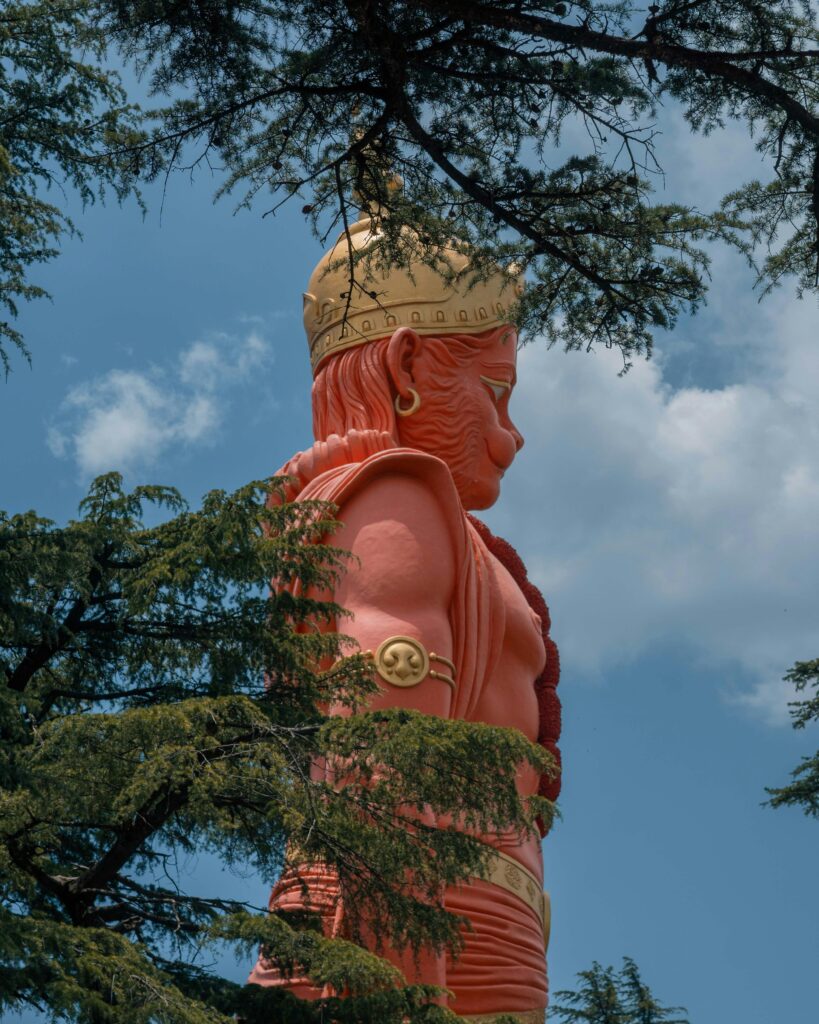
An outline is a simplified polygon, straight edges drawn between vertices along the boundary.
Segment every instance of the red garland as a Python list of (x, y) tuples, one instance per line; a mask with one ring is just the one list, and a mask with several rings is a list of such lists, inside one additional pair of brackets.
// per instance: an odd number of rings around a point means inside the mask
[(467, 516), (489, 550), (507, 570), (520, 588), (531, 608), (541, 618), (543, 639), (546, 650), (546, 666), (534, 683), (539, 709), (539, 728), (537, 742), (552, 754), (557, 763), (558, 773), (556, 777), (542, 776), (539, 789), (541, 795), (552, 801), (557, 799), (561, 786), (561, 757), (557, 743), (561, 730), (561, 705), (556, 690), (560, 674), (558, 648), (549, 635), (550, 617), (547, 605), (540, 591), (529, 579), (524, 563), (513, 547), (505, 540), (494, 535), (484, 523), (472, 516)]

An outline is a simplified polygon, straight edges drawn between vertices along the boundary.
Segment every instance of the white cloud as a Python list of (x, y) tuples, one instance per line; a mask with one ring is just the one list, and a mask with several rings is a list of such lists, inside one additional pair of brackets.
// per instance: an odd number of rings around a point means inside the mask
[(253, 329), (239, 344), (233, 335), (221, 333), (214, 335), (206, 340), (197, 340), (182, 352), (179, 361), (179, 377), (183, 384), (202, 390), (212, 390), (227, 383), (233, 383), (244, 380), (254, 371), (262, 368), (270, 362), (271, 352), (269, 344)]
[(49, 427), (46, 444), (57, 458), (73, 457), (82, 475), (88, 476), (112, 469), (128, 470), (153, 463), (173, 445), (208, 444), (213, 439), (226, 411), (229, 389), (248, 380), (255, 371), (263, 369), (272, 359), (272, 350), (255, 329), (241, 339), (224, 333), (194, 342), (182, 352), (175, 364), (143, 370), (115, 370), (71, 389), (61, 407), (57, 422)]
[(218, 379), (222, 362), (222, 354), (215, 342), (196, 341), (180, 355), (180, 361), (179, 375), (182, 382), (187, 385), (209, 389), (213, 387)]
[(517, 541), (554, 612), (556, 638), (574, 669), (597, 675), (648, 650), (655, 642), (672, 641), (692, 646), (713, 666), (740, 665), (759, 681), (753, 692), (726, 694), (774, 720), (786, 718), (787, 689), (779, 680), (792, 662), (819, 654), (819, 320), (815, 300), (800, 303), (783, 291), (759, 306), (752, 297), (724, 290), (714, 296), (709, 321), (718, 327), (701, 345), (735, 344), (740, 331), (746, 354), (743, 380), (723, 387), (671, 387), (663, 375), (663, 358), (637, 364), (624, 379), (617, 379), (618, 355), (600, 350), (588, 357), (532, 346), (522, 353), (514, 411), (528, 444), (506, 482), (505, 494), (494, 520)]

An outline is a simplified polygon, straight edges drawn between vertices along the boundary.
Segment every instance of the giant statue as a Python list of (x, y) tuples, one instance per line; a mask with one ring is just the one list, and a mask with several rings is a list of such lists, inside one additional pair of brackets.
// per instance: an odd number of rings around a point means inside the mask
[[(557, 648), (549, 637), (549, 611), (514, 550), (469, 513), (490, 507), (498, 499), (502, 479), (524, 442), (508, 413), (516, 378), (517, 333), (507, 314), (522, 284), (501, 274), (467, 286), (468, 256), (451, 252), (452, 278), (445, 279), (424, 264), (374, 274), (350, 294), (346, 232), (316, 267), (304, 298), (304, 318), (314, 375), (312, 396), (315, 443), (280, 470), (290, 479), (288, 498), (333, 501), (342, 527), (328, 540), (356, 557), (332, 596), (355, 616), (343, 629), (373, 654), (381, 689), (372, 706), (411, 707), (427, 714), (516, 728), (557, 756), (560, 719)], [(450, 989), (454, 1012), (483, 1023), (512, 1012), (529, 1024), (544, 1021), (548, 990), (545, 953), (549, 924), (549, 902), (543, 891), (543, 864), (539, 838), (494, 835), (481, 838), (494, 848), (491, 875), (447, 891), (445, 907), (471, 921), (460, 957), (427, 957), (423, 962), (423, 981)], [(318, 864), (287, 870), (271, 895), (271, 908), (320, 910), (328, 930), (338, 926), (333, 878)], [(262, 985), (284, 985), (303, 998), (321, 995), (305, 977), (285, 977), (261, 958), (249, 980)], [(559, 778), (537, 778), (531, 770), (518, 774), (520, 792), (557, 798)], [(354, 248), (373, 245), (377, 223), (365, 214), (349, 231)], [(412, 976), (412, 968), (396, 953), (390, 958)]]

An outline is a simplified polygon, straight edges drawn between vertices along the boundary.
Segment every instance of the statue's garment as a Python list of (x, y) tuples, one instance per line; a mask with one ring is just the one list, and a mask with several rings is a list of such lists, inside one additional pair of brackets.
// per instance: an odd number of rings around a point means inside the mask
[[(516, 727), (532, 740), (538, 739), (539, 707), (533, 684), (546, 662), (541, 623), (514, 578), (493, 555), (484, 539), (489, 533), (464, 512), (447, 466), (435, 457), (411, 449), (397, 448), (389, 434), (353, 431), (342, 439), (334, 436), (295, 457), (281, 472), (295, 480), (286, 497), (332, 501), (339, 507), (338, 518), (343, 521), (345, 503), (383, 473), (406, 474), (423, 482), (445, 517), (456, 558), (456, 587), (450, 610), (452, 659), (457, 667), (457, 683), (450, 717)], [(446, 908), (471, 920), (473, 930), (465, 933), (465, 946), (458, 960), (446, 964), (445, 979), (436, 978), (454, 993), (453, 1009), (464, 1016), (531, 1011), (534, 1020), (546, 1005), (548, 992), (542, 923), (535, 911), (510, 891), (480, 880), (446, 891)], [(343, 934), (343, 909), (339, 907), (337, 883), (327, 871), (316, 865), (304, 866), (296, 873), (285, 875), (272, 891), (271, 908), (302, 909), (306, 882), (311, 908), (322, 913), (327, 934)], [(514, 837), (481, 836), (482, 840), (516, 860), (537, 878), (542, 889), (543, 868), (540, 844), (535, 837), (522, 844)], [(509, 642), (528, 649), (530, 662), (536, 667), (530, 677), (505, 681), (502, 693), (492, 684), (499, 662)], [(322, 994), (303, 977), (286, 978), (260, 959), (248, 981), (265, 985), (284, 985), (301, 997), (314, 998)], [(519, 775), (518, 786), (524, 795), (538, 792), (538, 780), (532, 771)]]

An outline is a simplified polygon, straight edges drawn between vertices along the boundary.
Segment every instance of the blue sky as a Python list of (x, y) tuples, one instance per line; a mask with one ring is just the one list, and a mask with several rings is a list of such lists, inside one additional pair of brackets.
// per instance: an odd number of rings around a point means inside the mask
[[(793, 661), (819, 655), (819, 312), (814, 298), (799, 303), (788, 286), (758, 305), (751, 273), (737, 256), (715, 251), (713, 288), (707, 308), (659, 341), (656, 357), (620, 379), (616, 354), (563, 354), (535, 341), (523, 352), (513, 410), (527, 442), (487, 522), (518, 546), (551, 607), (563, 668), (565, 785), (561, 821), (543, 848), (555, 915), (550, 962), (553, 989), (569, 987), (580, 969), (633, 955), (660, 999), (687, 1007), (693, 1024), (811, 1024), (816, 1018), (814, 980), (819, 931), (815, 886), (819, 825), (794, 812), (763, 809), (764, 785), (781, 783), (800, 756), (819, 746), (816, 732), (791, 733), (781, 675)], [(231, 488), (274, 472), (294, 451), (310, 444), (309, 369), (300, 315), (301, 292), (321, 251), (295, 205), (263, 220), (263, 207), (233, 216), (229, 199), (211, 204), (218, 177), (171, 180), (160, 217), (160, 190), (147, 190), (147, 218), (132, 204), (77, 212), (84, 239), (66, 240), (62, 257), (36, 274), (54, 297), (26, 308), (20, 322), (34, 357), (31, 371), (19, 360), (0, 393), (1, 506), (13, 512), (32, 507), (60, 521), (72, 515), (92, 475), (116, 467), (130, 482), (175, 483), (192, 502), (212, 487)], [(714, 139), (691, 139), (672, 113), (658, 144), (669, 197), (710, 207), (738, 179), (767, 173), (741, 132), (731, 127)], [(185, 866), (198, 888), (218, 887), (264, 903), (271, 879), (221, 877), (218, 865), (203, 857)], [(239, 979), (250, 966), (227, 961), (224, 968)]]

